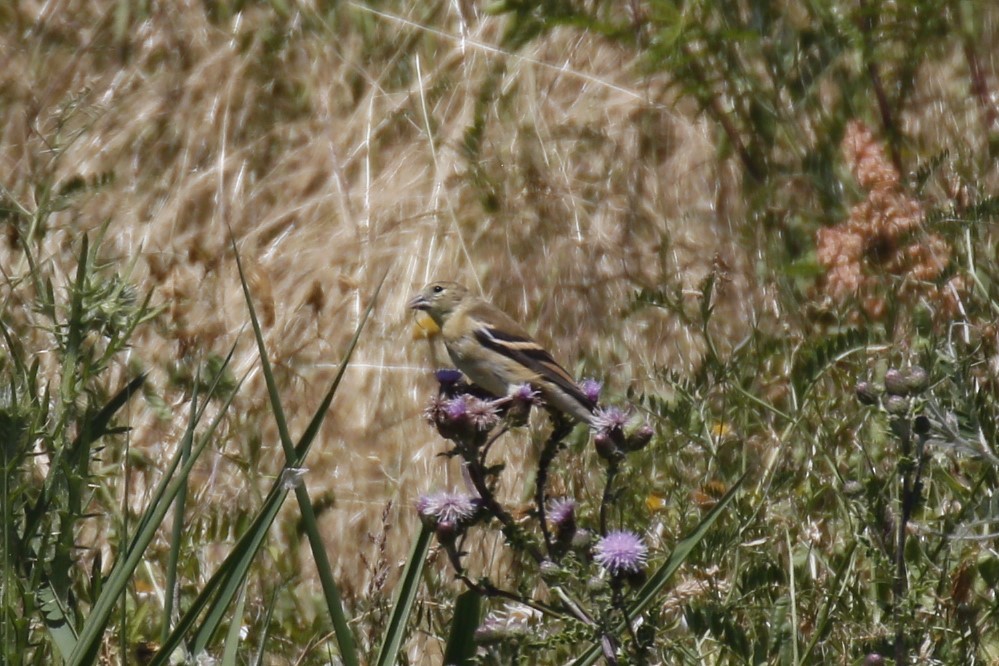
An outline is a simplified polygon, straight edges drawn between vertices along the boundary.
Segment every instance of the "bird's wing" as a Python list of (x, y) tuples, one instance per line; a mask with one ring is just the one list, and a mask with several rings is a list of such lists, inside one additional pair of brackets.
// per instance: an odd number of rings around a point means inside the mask
[[(571, 375), (556, 362), (550, 353), (529, 336), (520, 326), (505, 314), (490, 305), (489, 317), (475, 317), (483, 324), (475, 329), (475, 338), (484, 346), (513, 360), (552, 382), (587, 408), (592, 409), (595, 405), (581, 391)], [(484, 319), (497, 322), (498, 326), (487, 323)], [(476, 312), (469, 312), (473, 317)]]

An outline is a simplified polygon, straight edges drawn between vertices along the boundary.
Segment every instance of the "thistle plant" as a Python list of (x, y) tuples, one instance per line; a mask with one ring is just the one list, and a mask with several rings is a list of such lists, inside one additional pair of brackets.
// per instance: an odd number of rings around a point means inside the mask
[[(629, 597), (644, 581), (650, 551), (641, 534), (611, 525), (608, 513), (618, 497), (614, 482), (629, 453), (639, 450), (652, 441), (653, 429), (628, 409), (615, 406), (598, 407), (593, 427), (593, 444), (605, 467), (605, 482), (596, 516), (581, 515), (579, 502), (569, 496), (549, 497), (547, 486), (550, 472), (574, 425), (559, 414), (551, 413), (551, 429), (544, 442), (536, 465), (534, 501), (527, 524), (514, 519), (514, 513), (497, 498), (496, 489), (504, 466), (490, 462), (488, 456), (495, 441), (526, 424), (533, 409), (545, 407), (537, 393), (528, 385), (516, 387), (504, 398), (491, 397), (464, 381), (456, 371), (443, 370), (436, 372), (439, 388), (425, 411), (425, 417), (452, 446), (443, 455), (460, 458), (470, 485), (468, 494), (442, 491), (420, 496), (416, 507), (422, 521), (434, 532), (455, 573), (468, 588), (485, 597), (500, 598), (514, 607), (534, 609), (544, 624), (555, 620), (566, 634), (584, 633), (600, 644), (606, 661), (616, 664), (624, 651), (636, 655), (643, 650), (627, 613)], [(464, 558), (475, 527), (485, 531), (498, 527), (510, 548), (530, 565), (543, 583), (540, 592), (530, 593), (506, 589), (470, 571)], [(517, 632), (514, 624), (490, 616), (476, 633), (481, 644), (495, 643), (498, 635), (510, 640)], [(580, 388), (595, 401), (599, 398), (600, 383), (587, 379)], [(630, 639), (627, 649), (622, 648), (619, 629), (623, 625)], [(548, 641), (559, 640), (546, 634)]]
[(883, 383), (878, 385), (866, 380), (859, 382), (856, 387), (857, 398), (864, 406), (878, 406), (885, 412), (896, 447), (897, 455), (893, 514), (885, 519), (884, 532), (887, 536), (884, 541), (885, 550), (892, 558), (892, 603), (895, 627), (894, 646), (896, 664), (908, 663), (907, 616), (909, 611), (906, 548), (910, 524), (914, 513), (923, 501), (924, 489), (924, 474), (928, 459), (927, 446), (932, 428), (931, 420), (924, 412), (926, 403), (925, 394), (930, 385), (930, 376), (922, 366), (914, 365), (908, 369), (890, 368), (885, 373)]

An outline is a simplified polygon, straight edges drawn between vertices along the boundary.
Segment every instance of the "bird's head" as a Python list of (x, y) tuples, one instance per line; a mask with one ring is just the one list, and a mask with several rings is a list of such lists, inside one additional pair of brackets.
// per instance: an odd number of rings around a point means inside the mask
[(448, 317), (469, 294), (468, 290), (463, 286), (457, 283), (444, 281), (429, 283), (415, 295), (407, 304), (407, 308), (426, 312), (441, 328)]

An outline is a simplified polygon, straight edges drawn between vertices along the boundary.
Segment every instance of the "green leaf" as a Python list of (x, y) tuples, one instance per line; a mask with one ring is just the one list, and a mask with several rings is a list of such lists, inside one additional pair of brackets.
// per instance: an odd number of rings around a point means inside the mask
[(830, 366), (855, 353), (866, 350), (869, 340), (869, 336), (866, 332), (856, 329), (848, 329), (844, 331), (823, 337), (819, 343), (814, 346), (806, 348), (797, 358), (791, 373), (792, 382), (799, 400), (807, 390)]
[(432, 534), (426, 526), (422, 526), (416, 538), (395, 596), (393, 610), (376, 663), (379, 666), (392, 666), (397, 663), (397, 658), (420, 583)]
[(77, 645), (77, 636), (67, 609), (62, 604), (52, 587), (47, 583), (43, 583), (37, 592), (38, 606), (47, 629), (59, 653), (66, 659), (71, 655)]

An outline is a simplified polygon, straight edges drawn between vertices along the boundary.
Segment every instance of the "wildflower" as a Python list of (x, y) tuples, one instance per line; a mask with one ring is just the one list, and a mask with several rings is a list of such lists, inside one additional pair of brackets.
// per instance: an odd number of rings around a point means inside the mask
[(590, 530), (584, 529), (577, 529), (573, 535), (570, 545), (573, 550), (580, 554), (588, 556), (593, 540), (593, 534)]
[(868, 405), (872, 405), (876, 404), (879, 398), (879, 391), (874, 385), (866, 381), (861, 381), (856, 384), (855, 389), (858, 400), (861, 404)]
[(668, 503), (666, 494), (662, 491), (657, 490), (653, 490), (645, 497), (645, 505), (648, 511), (652, 512), (661, 511), (667, 507)]
[(436, 370), (434, 374), (439, 386), (439, 393), (443, 396), (451, 398), (467, 391), (469, 386), (463, 379), (462, 373), (455, 369), (447, 368)]
[(629, 411), (617, 406), (610, 406), (605, 408), (600, 408), (595, 411), (593, 423), (594, 429), (607, 432), (612, 431), (622, 432), (625, 426), (629, 422), (631, 416)]
[(613, 576), (637, 574), (641, 573), (647, 560), (647, 547), (639, 536), (629, 531), (612, 531), (599, 540), (594, 548), (594, 558), (598, 564)]
[(654, 430), (648, 422), (644, 422), (636, 427), (630, 429), (626, 434), (624, 446), (625, 450), (631, 452), (640, 450), (646, 446), (651, 440), (654, 434)]
[(891, 368), (886, 371), (884, 380), (885, 388), (889, 395), (898, 396), (904, 396), (909, 394), (909, 389), (905, 381), (905, 375), (899, 369)]
[(545, 404), (540, 393), (530, 383), (522, 383), (512, 387), (507, 398), (508, 408), (506, 412), (506, 417), (511, 426), (522, 426), (527, 423), (532, 407)]
[(905, 415), (908, 411), (910, 404), (910, 402), (908, 398), (898, 395), (889, 395), (883, 404), (888, 413), (896, 416)]
[(478, 498), (467, 495), (443, 491), (439, 491), (434, 493), (420, 496), (417, 501), (416, 506), (418, 513), (424, 521), (435, 527), (441, 524), (448, 524), (456, 526), (466, 526), (472, 523), (479, 511), (481, 504)]
[(953, 300), (949, 287), (934, 284), (945, 272), (952, 255), (952, 247), (943, 237), (924, 229), (925, 212), (921, 203), (905, 190), (900, 174), (870, 130), (862, 122), (852, 122), (847, 127), (842, 143), (843, 156), (855, 180), (867, 194), (866, 199), (853, 206), (848, 219), (836, 226), (817, 230), (816, 251), (818, 262), (827, 270), (821, 287), (833, 301), (841, 302), (855, 296), (868, 317), (881, 318), (886, 315), (885, 277), (902, 277), (899, 296), (912, 300), (923, 299), (941, 302), (941, 317), (947, 317), (949, 302)]
[(548, 510), (548, 518), (554, 529), (557, 538), (561, 541), (571, 539), (576, 529), (576, 520), (575, 516), (576, 504), (573, 500), (567, 498), (557, 499), (552, 501)]
[(929, 376), (926, 370), (922, 367), (917, 365), (909, 369), (904, 378), (905, 385), (910, 392), (914, 394), (922, 393), (929, 386)]
[(453, 422), (460, 422), (464, 420), (468, 417), (469, 413), (468, 397), (464, 395), (460, 395), (447, 401), (444, 406), (444, 414), (447, 419)]
[(517, 402), (526, 403), (533, 405), (542, 405), (543, 401), (540, 396), (540, 392), (534, 389), (530, 383), (522, 383), (512, 387), (509, 395), (512, 400)]
[(582, 392), (589, 400), (595, 404), (598, 402), (603, 384), (597, 380), (591, 378), (587, 378), (580, 382), (579, 387)]
[(594, 444), (597, 454), (602, 458), (610, 462), (622, 460), (624, 454), (619, 447), (616, 440), (621, 437), (615, 437), (608, 431), (601, 430), (596, 433), (594, 437)]
[(439, 423), (445, 416), (445, 406), (448, 400), (435, 395), (429, 402), (423, 413), (424, 418), (432, 425)]
[(499, 420), (497, 407), (494, 401), (469, 396), (465, 402), (466, 415), (470, 422), (479, 430), (483, 431), (491, 429)]

